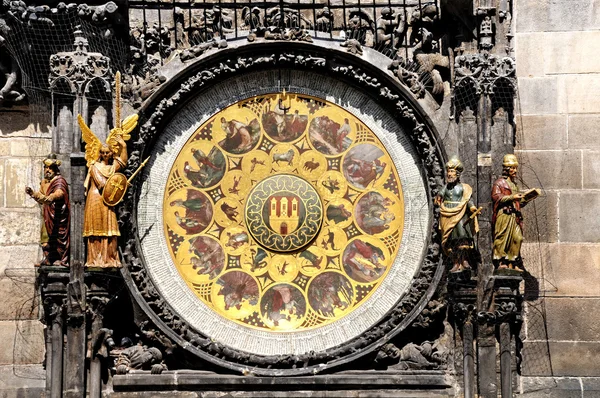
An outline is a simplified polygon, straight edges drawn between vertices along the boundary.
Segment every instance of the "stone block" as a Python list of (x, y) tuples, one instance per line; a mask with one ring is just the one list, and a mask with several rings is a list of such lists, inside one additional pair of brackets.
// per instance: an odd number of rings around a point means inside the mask
[(582, 162), (583, 172), (583, 189), (600, 189), (600, 151), (583, 151), (583, 158)]
[(34, 265), (41, 257), (39, 245), (31, 245), (29, 246), (13, 246), (3, 247), (0, 251), (0, 295), (3, 299), (0, 309), (0, 320), (31, 319), (37, 319), (38, 315), (38, 307), (39, 303), (37, 299), (35, 284), (36, 271)]
[(559, 230), (559, 241), (564, 242), (583, 242), (600, 243), (600, 217), (598, 217), (598, 208), (600, 208), (600, 192), (596, 191), (589, 191), (571, 192), (567, 191), (560, 194), (559, 203), (559, 217), (560, 221)]
[(39, 244), (41, 225), (41, 211), (32, 210), (21, 211), (0, 211), (0, 246), (5, 245), (16, 245)]
[(545, 40), (539, 44), (543, 46), (544, 57), (538, 61), (543, 62), (544, 74), (591, 73), (595, 73), (600, 72), (600, 31), (587, 31), (585, 32), (563, 32), (549, 33), (545, 35)]
[(515, 10), (517, 26), (517, 32), (571, 31), (577, 31), (596, 28), (598, 27), (598, 18), (594, 0), (529, 0), (515, 2)]
[(519, 33), (515, 35), (515, 53), (518, 60), (516, 67), (517, 77), (539, 77), (544, 75), (544, 57), (545, 53), (544, 49), (547, 44), (545, 40), (546, 34), (544, 33)]
[(522, 181), (530, 187), (535, 187), (543, 189), (578, 189), (582, 188), (582, 178), (581, 151), (537, 151), (517, 151), (516, 153), (519, 159), (521, 177)]
[(598, 133), (597, 129), (600, 124), (600, 115), (594, 115), (570, 115), (568, 121), (568, 148), (575, 149), (600, 149), (600, 141), (598, 138)]
[(4, 159), (0, 159), (0, 207), (5, 207), (5, 161)]
[(30, 157), (43, 158), (51, 152), (52, 146), (51, 138), (13, 138), (11, 141), (11, 147), (10, 152), (11, 156), (20, 157)]
[[(573, 244), (551, 244), (549, 247), (549, 258), (546, 262), (545, 276), (554, 287), (556, 291), (549, 293), (553, 296), (579, 296), (600, 297), (600, 245), (593, 245), (587, 244), (583, 245)], [(550, 290), (548, 286), (546, 290)]]
[(600, 377), (587, 377), (581, 379), (582, 384), (583, 388), (583, 398), (600, 398)]
[(9, 138), (4, 137), (0, 137), (0, 157), (5, 157), (10, 155), (10, 151), (11, 143)]
[(600, 323), (592, 321), (589, 314), (596, 314), (600, 313), (600, 298), (572, 298), (568, 297), (558, 298), (551, 298), (547, 297), (545, 302), (547, 318), (548, 336), (548, 340), (577, 341), (600, 341)]
[(45, 352), (44, 327), (42, 323), (38, 321), (28, 320), (26, 321), (0, 321), (0, 341), (4, 342), (0, 346), (0, 365), (11, 364), (21, 365), (26, 364), (38, 364), (43, 362)]
[(0, 396), (7, 398), (20, 397), (18, 398), (41, 397), (45, 386), (46, 372), (42, 365), (10, 365), (0, 366)]
[(520, 396), (531, 398), (543, 397), (547, 398), (558, 397), (581, 397), (581, 384), (578, 378), (558, 377), (521, 377), (521, 384), (522, 388)]
[(564, 94), (559, 93), (558, 77), (542, 77), (530, 78), (520, 77), (518, 81), (520, 97), (521, 114), (525, 115), (538, 114), (555, 114), (559, 113), (559, 109), (563, 109), (566, 105), (564, 104), (565, 100)]
[(558, 229), (559, 225), (558, 212), (558, 191), (546, 190), (543, 195), (537, 198), (522, 209), (524, 220), (524, 234), (525, 242), (554, 242), (558, 241)]
[[(531, 342), (525, 341), (523, 347), (523, 375), (530, 376), (547, 376), (551, 375), (576, 377), (581, 376), (597, 376), (600, 372), (600, 363), (597, 359), (600, 354), (600, 342), (571, 342), (539, 341)], [(551, 367), (547, 366), (538, 367), (540, 363), (546, 363), (551, 361)]]
[(5, 162), (6, 206), (7, 207), (25, 207), (27, 195), (25, 193), (25, 188), (29, 181), (28, 176), (30, 173), (31, 162), (27, 159), (7, 159)]
[[(558, 113), (568, 113), (572, 114), (581, 113), (597, 113), (600, 106), (600, 80), (597, 74), (577, 74), (573, 75), (558, 75)], [(540, 101), (545, 101), (541, 97)]]
[(554, 149), (562, 149), (567, 147), (567, 115), (524, 115), (518, 117), (516, 122), (517, 126), (517, 149), (522, 150), (532, 150), (539, 149), (543, 150)]
[(51, 138), (51, 120), (36, 120), (28, 111), (20, 111), (4, 111), (0, 113), (0, 136), (7, 137), (44, 137)]

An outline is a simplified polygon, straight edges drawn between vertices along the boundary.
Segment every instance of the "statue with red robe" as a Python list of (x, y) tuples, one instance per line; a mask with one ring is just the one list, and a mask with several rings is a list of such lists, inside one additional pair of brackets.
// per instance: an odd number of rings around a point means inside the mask
[(30, 187), (26, 187), (26, 193), (41, 205), (43, 210), (43, 222), (40, 242), (43, 252), (44, 257), (40, 265), (45, 266), (69, 266), (70, 248), (70, 208), (68, 184), (64, 177), (60, 173), (59, 167), (62, 161), (56, 159), (56, 155), (50, 155), (44, 162), (44, 178), (41, 182), (39, 191), (35, 191)]

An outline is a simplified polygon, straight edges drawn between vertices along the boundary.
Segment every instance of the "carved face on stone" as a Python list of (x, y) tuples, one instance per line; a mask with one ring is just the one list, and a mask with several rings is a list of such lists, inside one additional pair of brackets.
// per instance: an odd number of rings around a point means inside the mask
[(113, 153), (112, 152), (108, 146), (102, 146), (102, 148), (100, 150), (100, 160), (105, 163), (107, 164), (111, 161), (113, 157)]
[(458, 181), (459, 175), (458, 171), (454, 168), (447, 168), (447, 181), (450, 183), (454, 183)]
[(509, 177), (513, 180), (515, 179), (517, 174), (518, 166), (511, 166), (507, 168), (508, 174)]
[(56, 176), (57, 172), (54, 166), (44, 165), (44, 178), (49, 181), (53, 179)]

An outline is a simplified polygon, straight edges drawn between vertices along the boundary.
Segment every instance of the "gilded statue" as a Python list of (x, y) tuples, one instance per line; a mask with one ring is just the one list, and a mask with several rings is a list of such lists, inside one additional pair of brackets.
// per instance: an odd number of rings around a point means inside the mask
[(56, 155), (52, 154), (43, 160), (44, 168), (44, 177), (41, 182), (39, 191), (35, 191), (30, 187), (26, 187), (25, 191), (32, 198), (42, 205), (43, 219), (40, 242), (44, 257), (40, 264), (43, 266), (69, 266), (70, 246), (70, 208), (68, 184), (64, 177), (60, 173), (60, 169), (61, 161), (56, 158)]
[(482, 211), (474, 205), (472, 198), (472, 187), (460, 181), (460, 176), (464, 169), (461, 160), (453, 158), (446, 164), (447, 176), (447, 183), (441, 190), (436, 199), (436, 203), (440, 208), (440, 229), (442, 233), (442, 250), (452, 265), (451, 273), (471, 269), (475, 262), (476, 248), (475, 236), (479, 230), (477, 215)]
[(87, 163), (88, 171), (84, 184), (86, 195), (83, 236), (87, 239), (87, 256), (85, 266), (90, 267), (109, 268), (120, 267), (121, 263), (118, 255), (117, 240), (120, 235), (114, 204), (110, 199), (114, 199), (115, 193), (124, 193), (127, 186), (127, 181), (111, 178), (116, 175), (123, 176), (118, 172), (126, 167), (128, 156), (126, 142), (130, 137), (129, 133), (137, 126), (138, 115), (134, 114), (121, 121), (120, 114), (120, 75), (117, 71), (116, 82), (117, 89), (115, 110), (116, 114), (116, 126), (110, 132), (104, 145), (86, 124), (81, 115), (77, 117), (82, 132), (82, 136), (85, 143), (85, 158)]
[(515, 155), (508, 154), (503, 157), (503, 169), (502, 176), (495, 181), (492, 188), (493, 212), (492, 224), (493, 228), (493, 259), (498, 269), (510, 269), (521, 272), (523, 271), (520, 251), (523, 238), (523, 220), (521, 208), (541, 194), (539, 189), (530, 189), (521, 193), (515, 181), (519, 163)]

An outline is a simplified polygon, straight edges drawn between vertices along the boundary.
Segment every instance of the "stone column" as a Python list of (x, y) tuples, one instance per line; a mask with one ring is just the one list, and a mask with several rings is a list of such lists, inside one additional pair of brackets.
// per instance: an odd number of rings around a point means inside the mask
[(84, 283), (83, 264), (79, 261), (74, 261), (70, 269), (70, 280), (67, 293), (67, 337), (65, 375), (64, 380), (64, 396), (67, 398), (78, 398), (85, 395), (85, 362), (86, 328), (85, 316), (86, 308), (86, 302), (85, 297), (86, 287)]

